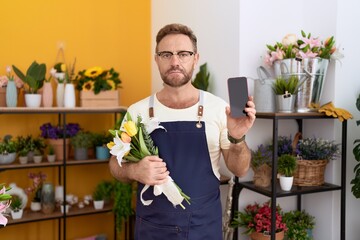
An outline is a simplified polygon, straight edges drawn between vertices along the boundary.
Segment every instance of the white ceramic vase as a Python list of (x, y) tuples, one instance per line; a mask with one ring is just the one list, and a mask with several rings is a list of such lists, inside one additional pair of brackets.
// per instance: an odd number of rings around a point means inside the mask
[(64, 107), (70, 108), (74, 108), (76, 106), (75, 95), (75, 89), (73, 84), (69, 83), (65, 85), (64, 98)]

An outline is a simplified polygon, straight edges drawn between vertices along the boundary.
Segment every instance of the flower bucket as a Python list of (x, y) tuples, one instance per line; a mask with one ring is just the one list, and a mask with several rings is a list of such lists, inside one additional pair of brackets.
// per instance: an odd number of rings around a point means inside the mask
[(274, 71), (276, 77), (281, 76), (287, 79), (288, 78), (293, 75), (298, 76), (300, 83), (299, 91), (298, 92), (295, 103), (295, 108), (297, 112), (303, 112), (316, 111), (319, 106), (320, 101), (323, 88), (329, 60), (321, 58), (305, 58), (300, 60), (293, 58), (288, 59), (278, 60), (274, 62)]
[(275, 81), (275, 79), (271, 77), (270, 73), (263, 67), (261, 66), (257, 68), (257, 71), (259, 79), (255, 79), (254, 82), (254, 101), (256, 108), (257, 112), (275, 112), (275, 95), (272, 86)]
[[(263, 233), (253, 232), (250, 236), (251, 239), (254, 240), (269, 240), (271, 239), (271, 235), (269, 234)], [(282, 231), (275, 234), (275, 239), (278, 240), (283, 240), (284, 238), (284, 231)]]

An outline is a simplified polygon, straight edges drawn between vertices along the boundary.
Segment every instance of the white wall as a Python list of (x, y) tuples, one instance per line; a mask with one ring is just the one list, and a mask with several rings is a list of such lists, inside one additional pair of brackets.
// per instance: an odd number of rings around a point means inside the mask
[[(282, 39), (285, 34), (290, 33), (300, 34), (300, 29), (323, 38), (334, 34), (337, 44), (341, 44), (345, 57), (341, 62), (332, 62), (329, 68), (322, 99), (322, 104), (332, 100), (336, 106), (350, 110), (354, 115), (356, 119), (360, 119), (360, 115), (355, 108), (355, 100), (360, 91), (360, 83), (357, 79), (358, 57), (360, 53), (358, 45), (360, 30), (357, 26), (356, 12), (359, 8), (360, 2), (353, 0), (344, 1), (336, 0), (320, 0), (316, 1), (304, 0), (295, 1), (281, 0), (264, 1), (260, 0), (229, 0), (225, 1), (215, 0), (184, 0), (180, 1), (158, 0), (152, 0), (152, 37), (155, 38), (157, 32), (163, 25), (174, 22), (178, 22), (188, 25), (193, 29), (199, 40), (200, 64), (207, 62), (211, 76), (211, 91), (227, 100), (226, 78), (233, 76), (241, 76), (256, 77), (256, 68), (262, 64), (262, 57), (266, 50), (265, 44), (271, 44)], [(340, 198), (339, 192), (327, 192), (303, 196), (303, 207), (316, 217), (316, 228), (314, 232), (315, 240), (338, 240), (340, 235), (340, 224), (339, 220)], [(359, 138), (358, 130), (354, 121), (349, 121), (348, 125), (347, 170), (347, 187), (346, 240), (357, 240), (360, 234), (358, 210), (360, 206), (360, 200), (354, 198), (350, 190), (350, 182), (353, 176), (352, 170), (355, 164), (352, 150), (354, 138)], [(314, 134), (331, 139), (341, 140), (340, 129), (340, 124), (337, 120), (324, 122), (312, 121), (305, 125), (304, 134), (310, 135)], [(258, 119), (247, 137), (247, 141), (250, 147), (254, 149), (259, 144), (271, 139), (272, 133), (271, 124), (266, 120)], [(340, 185), (340, 161), (333, 161), (328, 166), (326, 172), (326, 180)], [(265, 201), (266, 198), (245, 189), (240, 196), (240, 209), (249, 203)], [(282, 121), (278, 132), (282, 135), (295, 134), (297, 125), (292, 121)], [(162, 83), (154, 62), (152, 67), (153, 93), (161, 88)], [(286, 211), (295, 208), (295, 198), (278, 198), (278, 202)], [(241, 180), (247, 180), (252, 179), (252, 171)], [(252, 93), (252, 80), (249, 80), (250, 89)], [(223, 187), (223, 200), (227, 189)], [(247, 239), (244, 235), (238, 239)], [(151, 48), (155, 48), (154, 40)]]

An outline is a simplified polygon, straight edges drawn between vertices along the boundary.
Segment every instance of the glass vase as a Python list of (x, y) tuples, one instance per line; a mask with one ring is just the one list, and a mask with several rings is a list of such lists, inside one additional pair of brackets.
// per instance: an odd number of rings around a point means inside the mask
[(55, 196), (54, 187), (52, 183), (44, 183), (42, 187), (41, 198), (42, 212), (45, 214), (49, 214), (53, 212), (55, 208)]

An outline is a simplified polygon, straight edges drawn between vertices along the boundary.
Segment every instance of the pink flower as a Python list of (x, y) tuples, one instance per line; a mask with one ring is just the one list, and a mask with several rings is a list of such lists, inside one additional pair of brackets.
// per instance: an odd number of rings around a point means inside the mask
[(310, 58), (315, 57), (319, 54), (312, 52), (309, 48), (308, 50), (305, 54), (303, 51), (299, 51), (299, 56), (300, 54), (301, 58)]
[(311, 49), (315, 47), (320, 47), (321, 45), (321, 41), (317, 38), (309, 37), (311, 38), (302, 38), (302, 40), (304, 43), (300, 45), (301, 50), (303, 48), (305, 48), (308, 44), (310, 48)]

